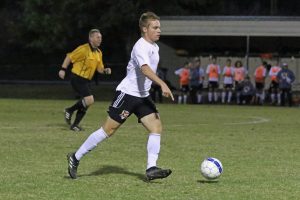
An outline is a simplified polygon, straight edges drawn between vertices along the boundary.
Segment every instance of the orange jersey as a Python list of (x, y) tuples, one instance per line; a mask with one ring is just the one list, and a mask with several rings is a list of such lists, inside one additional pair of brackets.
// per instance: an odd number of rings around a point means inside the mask
[(270, 76), (272, 81), (277, 82), (278, 82), (277, 76), (278, 72), (282, 69), (280, 67), (276, 66), (272, 66), (269, 72), (269, 76)]
[(190, 74), (188, 69), (184, 68), (184, 70), (183, 68), (180, 74), (180, 85), (188, 85), (189, 83), (189, 74)]
[(232, 67), (228, 66), (225, 66), (223, 70), (223, 75), (227, 77), (232, 77), (234, 73), (234, 69), (233, 71)]
[(207, 75), (208, 73), (209, 81), (218, 81), (219, 75), (221, 72), (220, 73), (220, 69), (219, 65), (214, 64), (210, 64), (210, 66), (209, 64), (206, 71)]
[(235, 68), (234, 71), (234, 80), (240, 82), (238, 81), (242, 81), (244, 80), (247, 73), (246, 69), (243, 67), (238, 67), (240, 68)]
[(264, 82), (266, 74), (266, 70), (264, 66), (262, 65), (258, 67), (257, 67), (254, 74), (255, 80), (256, 82), (260, 82), (260, 83)]

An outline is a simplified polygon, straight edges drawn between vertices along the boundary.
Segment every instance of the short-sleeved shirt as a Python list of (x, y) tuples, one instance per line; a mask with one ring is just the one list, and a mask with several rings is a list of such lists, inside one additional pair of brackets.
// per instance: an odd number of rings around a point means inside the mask
[(242, 81), (246, 78), (245, 77), (248, 73), (245, 67), (235, 67), (234, 70), (234, 80), (238, 82)]
[(269, 72), (269, 76), (270, 76), (272, 81), (277, 82), (278, 82), (277, 76), (278, 72), (282, 69), (278, 66), (272, 66)]
[(254, 73), (255, 81), (256, 82), (263, 83), (266, 76), (266, 68), (262, 65), (258, 67), (257, 67)]
[(92, 79), (95, 73), (96, 69), (100, 70), (104, 69), (103, 61), (102, 58), (102, 54), (101, 50), (97, 48), (95, 49), (92, 48), (89, 43), (88, 43), (81, 45), (75, 49), (75, 50), (70, 53), (67, 54), (73, 64), (72, 73), (73, 73), (83, 78), (90, 80)]
[(208, 75), (209, 81), (211, 81), (218, 82), (219, 78), (219, 74), (221, 73), (220, 66), (216, 64), (209, 64), (207, 67), (206, 72)]
[(235, 67), (230, 66), (226, 66), (223, 68), (223, 72), (222, 73), (224, 78), (223, 82), (224, 80), (224, 84), (233, 84), (234, 68)]
[(190, 70), (186, 68), (183, 68), (183, 69), (180, 74), (180, 85), (189, 85)]
[(145, 97), (149, 96), (149, 91), (151, 88), (152, 81), (148, 78), (142, 73), (141, 68), (143, 65), (147, 65), (151, 68), (154, 73), (156, 73), (159, 60), (159, 46), (155, 43), (151, 43), (147, 41), (141, 37), (135, 44), (132, 50), (130, 59), (127, 66), (127, 74), (126, 76), (117, 87), (116, 90), (133, 96), (140, 97)]

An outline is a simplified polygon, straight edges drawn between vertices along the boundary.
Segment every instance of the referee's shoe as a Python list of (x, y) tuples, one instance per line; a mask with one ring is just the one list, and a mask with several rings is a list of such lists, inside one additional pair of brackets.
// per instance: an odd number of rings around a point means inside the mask
[(69, 175), (72, 179), (76, 179), (77, 177), (77, 170), (79, 163), (80, 162), (76, 159), (75, 154), (76, 153), (70, 153), (67, 155), (68, 165), (68, 171)]
[(65, 120), (68, 125), (71, 125), (71, 121), (72, 115), (74, 113), (70, 112), (67, 108), (65, 109), (64, 110), (64, 116)]
[(167, 177), (173, 172), (169, 169), (162, 169), (155, 166), (152, 167), (146, 170), (146, 177), (148, 180), (148, 181), (156, 179), (162, 179)]

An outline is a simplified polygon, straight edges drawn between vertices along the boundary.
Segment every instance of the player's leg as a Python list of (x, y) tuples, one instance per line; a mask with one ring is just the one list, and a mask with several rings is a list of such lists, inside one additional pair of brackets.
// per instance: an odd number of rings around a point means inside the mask
[(71, 178), (76, 179), (77, 177), (77, 170), (79, 163), (79, 162), (83, 156), (94, 149), (98, 144), (102, 142), (109, 137), (119, 128), (121, 124), (108, 117), (103, 126), (99, 129), (92, 133), (85, 141), (75, 153), (69, 153), (67, 156), (69, 166), (68, 167), (68, 172)]
[(145, 128), (149, 131), (149, 136), (147, 144), (147, 150), (148, 154), (147, 163), (146, 175), (148, 179), (148, 180), (152, 180), (161, 178), (165, 178), (169, 176), (172, 172), (170, 169), (162, 169), (158, 167), (157, 166), (157, 162), (160, 150), (160, 145), (162, 129), (162, 124), (160, 119), (158, 113), (153, 113), (146, 116), (145, 116), (140, 120)]
[(280, 95), (281, 102), (280, 100), (281, 103), (280, 104), (281, 106), (285, 106), (285, 89), (280, 89), (280, 93), (281, 97)]
[(287, 90), (287, 97), (289, 105), (290, 108), (293, 104), (292, 94), (292, 90), (290, 88), (288, 89)]
[[(83, 107), (84, 107), (85, 103), (83, 99), (84, 98), (80, 98), (76, 103), (71, 106), (67, 108), (65, 108), (64, 112), (64, 116), (65, 120), (68, 125), (71, 125), (72, 116), (75, 111)], [(77, 75), (72, 75), (71, 78), (71, 85), (73, 89), (77, 94), (81, 96), (81, 89), (82, 82)]]
[(261, 89), (260, 104), (263, 105), (264, 103), (266, 94), (265, 91), (265, 83), (261, 83)]
[(184, 88), (183, 99), (183, 103), (186, 104), (187, 104), (187, 99), (189, 91), (189, 85), (185, 85), (183, 86)]
[(71, 130), (76, 131), (80, 131), (81, 129), (79, 126), (79, 124), (85, 115), (88, 108), (88, 107), (94, 103), (94, 98), (91, 92), (89, 81), (80, 77), (74, 75), (71, 80), (71, 84), (73, 88), (81, 97), (81, 99), (72, 106), (68, 108), (65, 109), (65, 118), (68, 124), (71, 124), (71, 117), (73, 113), (77, 110), (76, 117), (73, 123), (70, 127)]
[(91, 134), (76, 152), (75, 155), (76, 159), (79, 160), (87, 153), (92, 150), (97, 146), (97, 144), (101, 142), (107, 138), (113, 135), (116, 131), (121, 125), (122, 124), (112, 119), (108, 116), (102, 127)]
[(212, 91), (213, 93), (212, 83), (213, 82), (209, 81), (208, 88), (208, 102), (211, 103), (212, 103)]
[[(93, 149), (100, 143), (104, 141), (107, 138), (113, 135), (118, 128), (120, 127), (123, 122), (125, 122), (126, 118), (130, 116), (131, 105), (127, 103), (132, 101), (128, 100), (126, 94), (119, 92), (117, 92), (114, 99), (109, 107), (108, 116), (105, 122), (102, 127), (91, 134), (75, 153), (68, 154), (68, 163), (69, 165), (68, 170), (70, 177), (74, 179), (77, 178), (77, 168), (79, 164), (79, 160), (85, 155)], [(134, 105), (131, 106), (134, 107)]]
[(278, 84), (275, 90), (277, 95), (277, 105), (279, 106), (281, 103), (281, 94)]
[(217, 103), (218, 101), (218, 90), (219, 86), (218, 82), (214, 82), (213, 87), (214, 98), (214, 102)]
[(223, 88), (221, 97), (221, 101), (224, 105), (225, 102), (226, 94), (228, 92), (227, 89), (227, 85), (225, 84), (223, 84)]
[(270, 94), (271, 98), (271, 104), (273, 104), (274, 106), (276, 98), (275, 97), (275, 90), (271, 84), (270, 92), (271, 90), (271, 96)]
[(89, 107), (90, 106), (94, 103), (94, 99), (93, 95), (89, 95), (91, 96), (87, 96), (82, 99), (82, 106), (79, 107), (77, 111), (75, 119), (73, 123), (70, 128), (71, 130), (76, 131), (80, 131), (82, 130), (80, 126), (79, 128), (79, 123), (81, 122), (87, 111)]
[(202, 103), (202, 93), (203, 85), (201, 84), (200, 83), (198, 87), (197, 98), (197, 102), (198, 104)]
[(233, 88), (232, 84), (231, 84), (228, 89), (228, 98), (227, 96), (228, 100), (227, 98), (227, 103), (231, 103), (232, 93), (232, 86)]
[(181, 84), (180, 88), (180, 92), (178, 96), (178, 104), (181, 104), (182, 102), (183, 95), (184, 89)]

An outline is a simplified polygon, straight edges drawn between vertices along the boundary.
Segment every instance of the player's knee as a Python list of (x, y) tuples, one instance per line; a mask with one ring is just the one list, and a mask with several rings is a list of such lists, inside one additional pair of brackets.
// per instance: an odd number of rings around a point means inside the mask
[(157, 126), (153, 132), (160, 134), (162, 133), (162, 126), (159, 126), (158, 128)]
[(107, 127), (103, 126), (103, 130), (104, 130), (108, 137), (110, 137), (116, 132), (117, 128), (109, 127)]
[(160, 123), (158, 123), (154, 125), (150, 128), (150, 132), (155, 133), (161, 134), (163, 129), (162, 126), (162, 124)]
[(89, 106), (93, 104), (94, 102), (94, 97), (92, 96), (87, 96), (89, 97), (85, 97), (84, 99), (87, 106)]

